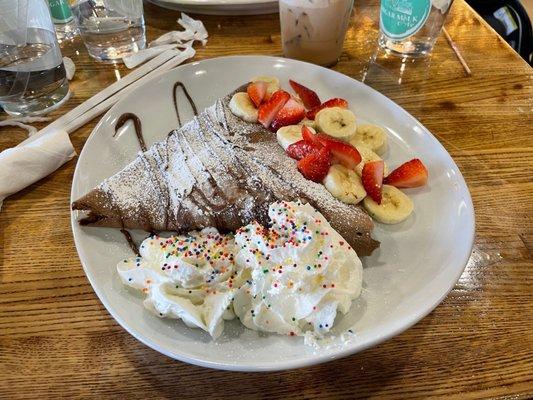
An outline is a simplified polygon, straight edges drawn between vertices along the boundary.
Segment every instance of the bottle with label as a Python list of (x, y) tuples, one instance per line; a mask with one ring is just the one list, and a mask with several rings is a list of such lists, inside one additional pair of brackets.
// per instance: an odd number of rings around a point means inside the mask
[(57, 38), (59, 43), (63, 42), (65, 40), (70, 40), (78, 34), (78, 30), (69, 4), (67, 0), (48, 0), (48, 3), (50, 11), (55, 28)]
[(453, 0), (381, 0), (380, 17), (380, 33), (379, 43), (387, 52), (401, 56), (412, 57), (423, 57), (430, 54), (435, 42), (439, 35)]

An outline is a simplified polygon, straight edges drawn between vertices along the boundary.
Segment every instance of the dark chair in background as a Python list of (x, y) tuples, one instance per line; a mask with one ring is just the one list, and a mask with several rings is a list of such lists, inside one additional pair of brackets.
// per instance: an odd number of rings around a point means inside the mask
[(515, 51), (531, 65), (533, 61), (533, 35), (531, 22), (527, 12), (519, 0), (466, 0), (471, 5), (515, 50)]

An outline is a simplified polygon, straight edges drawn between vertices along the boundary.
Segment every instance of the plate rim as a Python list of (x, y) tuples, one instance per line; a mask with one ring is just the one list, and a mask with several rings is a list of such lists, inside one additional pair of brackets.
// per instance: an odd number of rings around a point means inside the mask
[(192, 357), (174, 352), (161, 347), (152, 340), (129, 326), (119, 315), (100, 292), (85, 262), (85, 253), (78, 243), (81, 233), (77, 233), (78, 222), (76, 218), (76, 212), (71, 209), (71, 227), (76, 249), (85, 274), (98, 298), (108, 312), (122, 328), (142, 343), (154, 350), (176, 360), (203, 367), (223, 370), (247, 372), (256, 372), (279, 371), (305, 367), (319, 364), (355, 354), (386, 341), (410, 328), (429, 314), (443, 301), (454, 287), (467, 266), (474, 245), (475, 235), (475, 212), (470, 191), (462, 173), (452, 157), (437, 138), (416, 118), (395, 102), (380, 92), (362, 82), (342, 73), (306, 62), (279, 57), (260, 55), (236, 55), (232, 56), (215, 57), (183, 64), (171, 70), (159, 73), (149, 80), (133, 90), (115, 104), (102, 116), (85, 141), (82, 149), (79, 154), (72, 180), (70, 202), (74, 202), (74, 183), (80, 176), (79, 162), (86, 149), (85, 144), (100, 128), (106, 119), (130, 97), (156, 80), (173, 73), (178, 70), (221, 60), (255, 58), (261, 58), (275, 62), (285, 62), (306, 64), (314, 68), (322, 68), (335, 75), (340, 75), (366, 87), (367, 89), (386, 103), (392, 104), (403, 116), (413, 120), (428, 134), (431, 141), (449, 158), (450, 166), (458, 172), (457, 177), (458, 182), (462, 188), (467, 207), (467, 212), (463, 218), (467, 218), (468, 232), (468, 241), (465, 248), (469, 249), (463, 256), (456, 273), (441, 295), (429, 304), (422, 312), (418, 311), (414, 312), (396, 324), (396, 326), (384, 335), (377, 335), (365, 342), (352, 344), (339, 349), (332, 349), (327, 353), (297, 360), (289, 360), (266, 364), (257, 363), (252, 365), (240, 362), (232, 363), (206, 360), (202, 358)]
[(271, 5), (279, 3), (275, 0), (246, 0), (242, 1), (230, 0), (148, 0), (149, 2), (154, 4), (160, 7), (160, 5), (156, 3), (168, 3), (177, 7), (181, 5), (202, 7), (206, 6), (213, 7), (236, 6), (250, 6)]

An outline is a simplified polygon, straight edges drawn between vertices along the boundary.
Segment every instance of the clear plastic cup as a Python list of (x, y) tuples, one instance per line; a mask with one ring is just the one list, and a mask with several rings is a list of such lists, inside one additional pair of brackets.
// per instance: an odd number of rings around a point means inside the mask
[(79, 31), (90, 56), (102, 62), (120, 62), (123, 57), (146, 47), (145, 28), (142, 0), (85, 0), (75, 4), (72, 8)]
[(282, 44), (285, 57), (297, 59), (325, 66), (330, 66), (336, 64), (342, 52), (344, 40), (349, 23), (354, 0), (279, 0), (279, 6)]
[(31, 116), (44, 114), (58, 107), (68, 98), (69, 86), (62, 57), (49, 11), (48, 6), (44, 0), (0, 0), (0, 105), (8, 114), (16, 116)]

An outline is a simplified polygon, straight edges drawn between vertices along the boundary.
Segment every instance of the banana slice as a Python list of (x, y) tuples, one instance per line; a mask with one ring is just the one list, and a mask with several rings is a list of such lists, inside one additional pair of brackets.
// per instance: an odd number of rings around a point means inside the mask
[[(365, 146), (360, 144), (356, 145), (354, 144), (354, 140), (350, 140), (350, 144), (357, 148), (361, 156), (362, 160), (357, 166), (355, 170), (359, 176), (362, 176), (362, 171), (365, 163), (372, 161), (378, 161), (382, 158), (369, 148)], [(386, 163), (384, 165), (384, 176), (387, 176), (389, 173), (389, 169)]]
[(365, 198), (366, 192), (362, 184), (361, 179), (355, 172), (339, 164), (333, 164), (330, 168), (328, 173), (322, 182), (326, 188), (334, 197), (343, 202), (349, 204), (357, 204)]
[(388, 137), (385, 131), (382, 127), (376, 125), (370, 124), (362, 124), (357, 126), (357, 130), (353, 138), (352, 143), (354, 145), (364, 145), (379, 155), (384, 154), (387, 148)]
[(383, 185), (382, 190), (382, 203), (379, 205), (368, 196), (363, 200), (363, 204), (368, 213), (375, 219), (380, 222), (387, 224), (395, 224), (403, 221), (409, 217), (413, 210), (414, 206), (412, 200), (404, 193), (395, 187), (388, 185)]
[[(276, 133), (277, 140), (281, 147), (285, 150), (292, 144), (302, 139), (302, 135), (301, 131), (302, 127), (301, 125), (291, 125), (279, 128)], [(315, 133), (313, 129), (311, 128), (312, 132)]]
[(258, 110), (253, 103), (247, 93), (242, 92), (238, 92), (234, 94), (229, 103), (229, 107), (232, 113), (243, 120), (247, 122), (258, 122)]
[(350, 110), (339, 107), (333, 107), (329, 108), (324, 108), (317, 113), (315, 117), (315, 122), (319, 130), (337, 139), (348, 141), (353, 137), (357, 130), (356, 123), (356, 117)]
[(267, 82), (268, 84), (266, 95), (266, 99), (270, 98), (271, 95), (275, 92), (280, 89), (280, 82), (278, 78), (273, 76), (259, 76), (252, 79), (251, 82), (259, 82), (257, 81)]
[(316, 129), (316, 124), (314, 120), (310, 120), (310, 119), (305, 118), (301, 121), (300, 121), (299, 125), (305, 125), (311, 128)]

